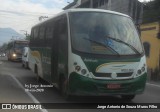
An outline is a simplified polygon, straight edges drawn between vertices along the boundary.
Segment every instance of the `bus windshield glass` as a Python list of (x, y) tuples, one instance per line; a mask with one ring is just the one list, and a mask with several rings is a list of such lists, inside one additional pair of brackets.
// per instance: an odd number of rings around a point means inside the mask
[(72, 42), (72, 46), (75, 50), (86, 53), (98, 54), (115, 55), (132, 55), (141, 54), (143, 51), (141, 42), (139, 36), (135, 27), (131, 19), (128, 17), (115, 14), (108, 13), (102, 12), (71, 12), (69, 15), (70, 19), (71, 35)]
[(28, 43), (24, 42), (17, 42), (19, 43), (15, 43), (15, 48), (18, 49), (23, 49), (23, 48), (28, 46)]

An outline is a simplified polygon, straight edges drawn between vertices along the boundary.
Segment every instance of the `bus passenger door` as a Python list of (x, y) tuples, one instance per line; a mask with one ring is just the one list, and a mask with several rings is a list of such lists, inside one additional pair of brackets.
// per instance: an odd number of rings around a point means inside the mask
[(54, 37), (53, 41), (54, 45), (53, 50), (53, 81), (56, 83), (60, 82), (59, 81), (59, 75), (61, 74), (66, 75), (67, 73), (67, 67), (68, 63), (67, 65), (68, 57), (68, 40), (67, 36), (68, 38), (67, 27), (67, 17), (63, 16), (59, 17), (57, 21), (55, 23)]

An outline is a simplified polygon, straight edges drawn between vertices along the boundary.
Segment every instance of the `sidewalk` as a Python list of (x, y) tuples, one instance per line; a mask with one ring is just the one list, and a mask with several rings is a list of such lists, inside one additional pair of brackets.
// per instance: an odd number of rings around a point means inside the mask
[(147, 81), (147, 83), (158, 85), (160, 85), (160, 81)]

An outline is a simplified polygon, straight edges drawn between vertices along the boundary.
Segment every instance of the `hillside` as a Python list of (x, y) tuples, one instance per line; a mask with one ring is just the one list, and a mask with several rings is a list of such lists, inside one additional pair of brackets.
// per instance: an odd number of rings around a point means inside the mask
[(9, 28), (0, 28), (0, 45), (3, 45), (1, 44), (6, 43), (12, 39), (12, 36), (14, 39), (18, 38), (16, 39), (20, 38), (24, 38), (25, 37), (14, 30), (15, 29)]

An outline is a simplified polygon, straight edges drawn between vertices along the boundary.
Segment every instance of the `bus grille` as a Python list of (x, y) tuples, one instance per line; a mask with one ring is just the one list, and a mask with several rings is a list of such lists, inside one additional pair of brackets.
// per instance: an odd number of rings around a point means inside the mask
[[(117, 78), (130, 77), (132, 76), (133, 72), (128, 72), (130, 73), (117, 73)], [(98, 77), (102, 77), (111, 78), (111, 74), (113, 73), (95, 73), (94, 76)]]

